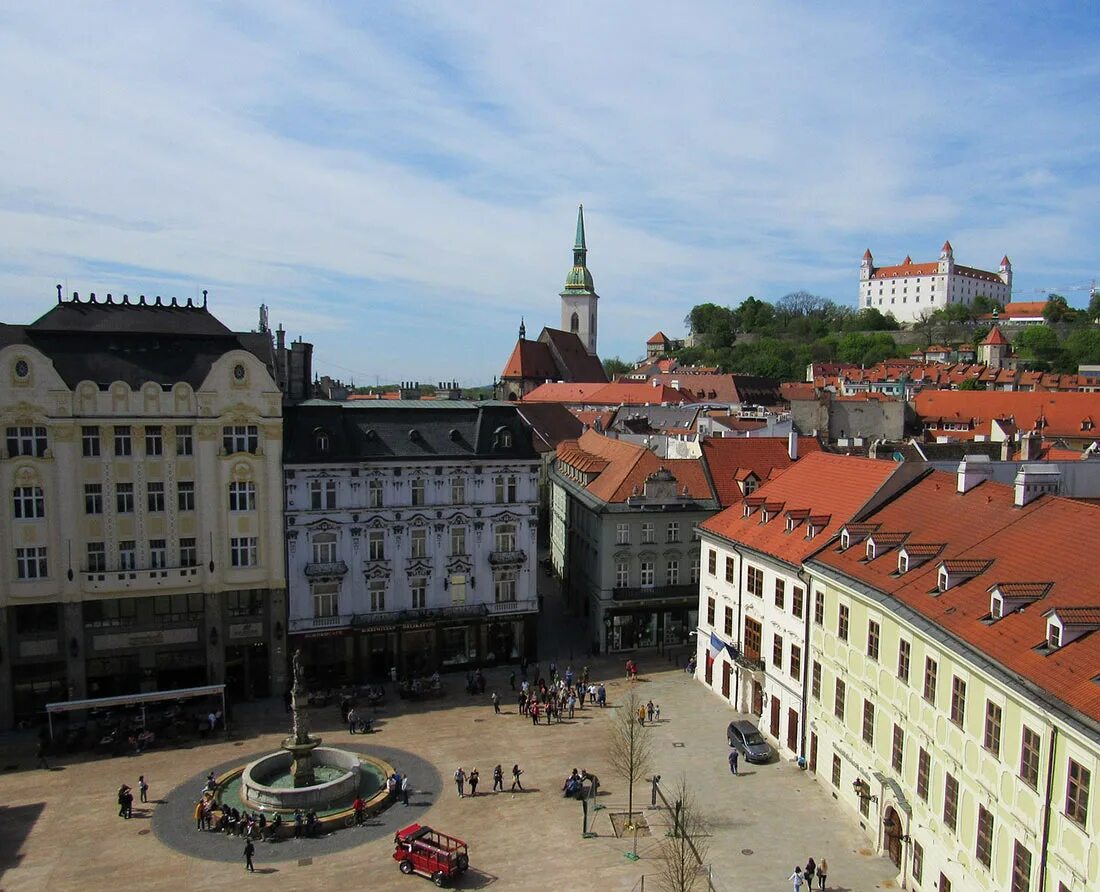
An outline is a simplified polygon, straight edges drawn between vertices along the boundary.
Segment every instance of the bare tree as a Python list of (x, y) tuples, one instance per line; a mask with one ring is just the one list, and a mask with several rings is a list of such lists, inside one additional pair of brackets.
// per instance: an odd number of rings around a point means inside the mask
[(649, 729), (638, 718), (641, 702), (636, 692), (631, 691), (615, 714), (610, 727), (608, 743), (608, 761), (612, 771), (628, 783), (628, 826), (632, 828), (635, 824), (633, 808), (633, 786), (649, 772), (652, 759), (652, 742)]
[(660, 888), (666, 892), (692, 892), (706, 883), (699, 871), (708, 854), (707, 830), (695, 798), (688, 788), (685, 778), (681, 777), (673, 791), (672, 812), (673, 826), (668, 836), (662, 841), (659, 853), (660, 864), (659, 881)]

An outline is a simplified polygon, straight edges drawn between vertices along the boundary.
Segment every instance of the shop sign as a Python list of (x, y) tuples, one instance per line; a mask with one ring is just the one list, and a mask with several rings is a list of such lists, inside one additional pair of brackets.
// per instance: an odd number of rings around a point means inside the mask
[(229, 638), (236, 639), (258, 637), (262, 636), (263, 632), (263, 622), (232, 623), (229, 627)]
[(121, 633), (98, 635), (93, 638), (93, 650), (100, 651), (121, 648), (130, 648), (182, 644), (192, 644), (198, 642), (198, 627), (191, 627), (128, 633)]

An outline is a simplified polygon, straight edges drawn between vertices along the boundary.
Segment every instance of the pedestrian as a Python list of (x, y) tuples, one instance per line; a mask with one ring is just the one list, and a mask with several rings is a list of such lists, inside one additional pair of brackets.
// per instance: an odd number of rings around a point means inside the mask
[(493, 770), (493, 783), (492, 792), (503, 791), (503, 773), (501, 764), (497, 764)]
[(454, 773), (454, 778), (458, 794), (460, 798), (464, 798), (465, 793), (464, 789), (466, 780), (466, 774), (463, 768), (459, 767)]
[(46, 759), (46, 742), (44, 738), (40, 736), (36, 746), (36, 755), (38, 767), (45, 769), (49, 769), (49, 765)]
[(640, 725), (644, 726), (646, 718), (646, 708), (643, 706), (639, 706), (638, 711), (638, 720)]
[(491, 698), (495, 714), (501, 714), (499, 698), (498, 694), (494, 691), (491, 696)]
[(514, 764), (512, 771), (513, 781), (511, 787), (511, 792), (515, 791), (517, 787), (523, 792), (523, 788), (520, 779), (521, 774), (523, 773), (518, 764)]
[(823, 857), (817, 866), (816, 870), (816, 874), (819, 881), (819, 889), (824, 891), (827, 877), (828, 869), (827, 859)]
[(651, 808), (657, 808), (657, 803), (658, 788), (661, 779), (660, 775), (655, 774), (652, 778), (651, 803)]
[(134, 796), (131, 788), (127, 785), (125, 795), (125, 818), (128, 819), (132, 818), (132, 807)]
[(476, 789), (479, 782), (479, 769), (473, 768), (470, 773), (469, 778), (469, 782), (471, 794), (471, 797), (476, 796)]
[(813, 880), (815, 876), (816, 866), (815, 862), (812, 856), (810, 856), (804, 869), (804, 878), (808, 889), (812, 889)]
[(652, 699), (646, 703), (646, 713), (647, 719), (651, 722), (653, 721), (654, 713), (654, 705)]
[(593, 684), (589, 684), (587, 689), (589, 701), (593, 706), (596, 702), (596, 686)]
[(119, 809), (118, 816), (125, 818), (126, 806), (126, 792), (129, 788), (123, 783), (119, 788), (117, 798)]
[(147, 803), (148, 799), (147, 798), (149, 786), (144, 777), (144, 775), (139, 775), (139, 785), (140, 803)]
[(205, 797), (197, 802), (194, 812), (194, 816), (196, 821), (196, 830), (203, 830), (205, 825), (206, 803)]
[(567, 703), (568, 705), (569, 718), (572, 719), (574, 718), (574, 711), (576, 703), (576, 698), (574, 694), (570, 692)]
[(800, 867), (796, 866), (793, 873), (788, 879), (789, 881), (793, 882), (793, 892), (799, 892), (803, 883), (803, 875)]
[(655, 721), (660, 722), (661, 716), (661, 710), (659, 704), (655, 705), (654, 714)]
[(598, 704), (601, 708), (606, 707), (606, 690), (604, 685), (601, 681), (597, 691), (597, 700)]
[(364, 821), (365, 803), (361, 796), (357, 795), (352, 806), (355, 818), (355, 825), (359, 826), (363, 825)]
[(256, 850), (250, 837), (246, 842), (243, 853), (244, 854), (246, 870), (249, 872), (255, 872), (253, 864), (253, 856), (255, 851)]
[(739, 754), (737, 749), (732, 749), (728, 757), (731, 773), (736, 776), (738, 773), (738, 758)]
[(302, 837), (303, 829), (303, 814), (299, 808), (296, 808), (294, 812), (293, 818), (295, 826), (294, 829), (294, 838), (298, 839)]

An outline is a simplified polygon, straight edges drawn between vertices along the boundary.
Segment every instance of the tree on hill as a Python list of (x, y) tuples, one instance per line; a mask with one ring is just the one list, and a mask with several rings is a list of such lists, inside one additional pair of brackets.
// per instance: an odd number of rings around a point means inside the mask
[(1076, 311), (1069, 307), (1067, 299), (1064, 296), (1052, 293), (1049, 296), (1043, 311), (1044, 320), (1048, 323), (1056, 323), (1071, 320)]
[(603, 368), (609, 380), (614, 380), (617, 376), (627, 374), (633, 371), (633, 366), (619, 357), (610, 357), (602, 361)]

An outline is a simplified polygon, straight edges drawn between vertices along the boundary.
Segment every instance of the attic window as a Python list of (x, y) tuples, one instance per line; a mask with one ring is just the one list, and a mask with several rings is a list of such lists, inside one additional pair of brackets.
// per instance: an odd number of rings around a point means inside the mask
[(502, 426), (497, 428), (494, 432), (493, 449), (506, 449), (512, 447), (512, 432), (507, 428)]
[(786, 521), (786, 532), (791, 532), (796, 528), (797, 522), (794, 517), (788, 517)]
[(850, 547), (850, 538), (847, 530), (844, 530), (841, 535), (841, 548), (845, 550)]
[(748, 518), (753, 512), (753, 507), (746, 503), (743, 509), (743, 517)]
[(1093, 429), (1094, 425), (1093, 421), (1090, 419), (1086, 419), (1082, 421), (1081, 428), (1084, 431), (1089, 431)]
[(909, 556), (905, 553), (899, 553), (898, 560), (898, 574), (905, 574), (909, 569)]
[(938, 576), (938, 587), (941, 592), (947, 591), (949, 587), (949, 576), (947, 570), (941, 566)]
[(866, 556), (868, 560), (874, 560), (876, 556), (876, 552), (875, 545), (873, 540), (868, 540), (866, 546)]
[(819, 527), (811, 523), (807, 524), (807, 530), (806, 537), (809, 541), (815, 538), (819, 531)]
[(318, 453), (327, 453), (330, 448), (330, 438), (328, 433), (323, 429), (318, 429), (314, 431), (315, 442), (315, 448)]
[(999, 619), (1003, 617), (1004, 613), (1004, 602), (998, 595), (992, 595), (991, 602), (990, 612), (993, 619)]
[(1062, 630), (1056, 623), (1050, 622), (1047, 627), (1047, 644), (1052, 649), (1056, 649), (1061, 646), (1062, 634)]

